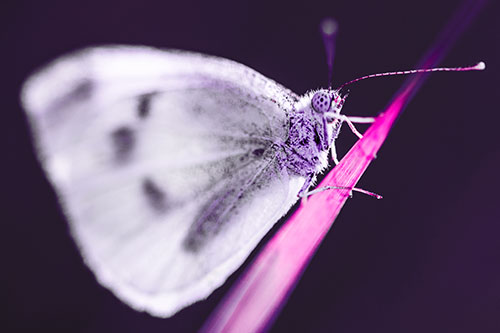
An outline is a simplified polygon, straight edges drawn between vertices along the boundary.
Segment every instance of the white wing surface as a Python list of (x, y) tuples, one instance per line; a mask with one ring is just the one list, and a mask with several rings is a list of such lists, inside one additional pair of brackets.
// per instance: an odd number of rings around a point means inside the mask
[(288, 90), (243, 65), (224, 59), (177, 51), (164, 51), (143, 47), (112, 46), (87, 49), (59, 59), (29, 79), (22, 92), (22, 100), (33, 128), (39, 158), (58, 195), (83, 258), (101, 283), (132, 307), (165, 317), (198, 300), (205, 298), (237, 269), (263, 236), (296, 200), (304, 179), (287, 173), (275, 144), (286, 140), (288, 129), (288, 115), (298, 97)]

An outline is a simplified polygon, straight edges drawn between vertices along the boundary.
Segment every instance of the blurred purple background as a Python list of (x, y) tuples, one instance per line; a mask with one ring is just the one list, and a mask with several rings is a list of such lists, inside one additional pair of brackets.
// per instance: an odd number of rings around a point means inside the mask
[[(63, 53), (90, 45), (113, 43), (139, 44), (196, 51), (225, 57), (245, 64), (299, 93), (326, 85), (327, 72), (318, 23), (325, 16), (335, 16), (340, 24), (333, 76), (335, 85), (368, 73), (413, 68), (461, 1), (329, 1), (229, 1), (225, 2), (193, 1), (30, 1), (3, 1), (0, 12), (0, 33), (3, 67), (0, 81), (2, 92), (2, 176), (3, 182), (2, 216), (0, 294), (2, 331), (73, 332), (193, 332), (200, 327), (242, 270), (238, 271), (209, 298), (163, 320), (130, 309), (97, 283), (76, 249), (53, 192), (35, 159), (25, 118), (18, 101), (20, 84), (33, 70)], [(499, 80), (499, 5), (492, 0), (441, 63), (446, 66), (472, 65), (481, 60), (487, 62), (486, 72), (432, 74), (405, 112), (358, 186), (384, 195), (382, 202), (360, 194), (349, 200), (273, 327), (272, 332), (500, 332), (500, 197)], [(349, 115), (373, 116), (384, 107), (405, 78), (396, 77), (362, 82), (352, 87), (343, 112)], [(345, 129), (336, 143), (341, 157), (355, 141), (354, 135)]]

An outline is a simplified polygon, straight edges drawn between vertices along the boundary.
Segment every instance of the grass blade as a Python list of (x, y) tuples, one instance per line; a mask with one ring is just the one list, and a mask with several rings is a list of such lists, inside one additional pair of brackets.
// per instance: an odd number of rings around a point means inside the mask
[[(349, 190), (330, 190), (313, 195), (306, 203), (302, 203), (295, 213), (266, 245), (258, 256), (214, 312), (201, 330), (208, 332), (256, 332), (268, 329), (289, 295), (324, 237), (349, 196)], [(381, 147), (394, 123), (425, 79), (428, 74), (417, 74), (408, 79), (389, 104), (365, 133), (363, 138), (356, 143), (340, 162), (324, 179), (318, 186), (337, 186), (354, 187)], [(419, 68), (434, 67), (482, 8), (486, 1), (467, 0), (460, 7), (420, 63)]]

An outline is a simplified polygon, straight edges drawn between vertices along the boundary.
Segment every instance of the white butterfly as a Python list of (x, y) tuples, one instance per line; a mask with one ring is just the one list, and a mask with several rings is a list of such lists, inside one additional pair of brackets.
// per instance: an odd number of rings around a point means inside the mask
[(180, 51), (164, 51), (145, 47), (112, 46), (86, 49), (59, 59), (30, 78), (22, 90), (22, 100), (33, 128), (39, 158), (57, 193), (85, 262), (94, 272), (99, 282), (132, 307), (162, 317), (168, 317), (192, 303), (205, 298), (237, 269), (265, 234), (309, 188), (318, 173), (328, 166), (328, 153), (344, 121), (351, 122), (339, 113), (345, 98), (338, 90), (318, 90), (301, 97), (246, 66), (224, 59)]

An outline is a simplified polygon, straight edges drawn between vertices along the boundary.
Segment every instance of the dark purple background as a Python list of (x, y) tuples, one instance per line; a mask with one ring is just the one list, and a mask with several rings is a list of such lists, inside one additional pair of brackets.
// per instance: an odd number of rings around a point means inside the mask
[[(189, 332), (198, 329), (242, 271), (241, 269), (207, 299), (166, 320), (158, 319), (130, 309), (97, 283), (81, 259), (56, 202), (55, 194), (44, 177), (32, 151), (28, 129), (18, 101), (19, 86), (34, 69), (63, 53), (89, 45), (112, 43), (142, 44), (197, 51), (229, 58), (249, 66), (301, 94), (307, 90), (325, 85), (327, 75), (322, 44), (316, 29), (322, 16), (336, 16), (340, 25), (334, 69), (334, 84), (373, 72), (413, 68), (460, 2), (431, 0), (407, 1), (279, 1), (229, 1), (215, 5), (212, 1), (36, 1), (2, 1), (0, 12), (2, 115), (1, 141), (4, 145), (2, 161), (2, 210), (8, 213), (2, 219), (0, 293), (2, 307), (0, 323), (10, 331), (63, 332)], [(358, 186), (384, 195), (382, 202), (357, 194), (349, 200), (274, 325), (274, 332), (500, 332), (500, 157), (498, 89), (499, 11), (491, 2), (441, 63), (450, 66), (470, 65), (482, 59), (488, 64), (485, 72), (433, 74), (408, 107)], [(362, 82), (353, 87), (343, 111), (349, 115), (377, 115), (405, 79), (396, 77)], [(345, 129), (337, 142), (341, 157), (354, 142), (355, 136)]]

